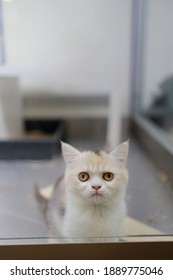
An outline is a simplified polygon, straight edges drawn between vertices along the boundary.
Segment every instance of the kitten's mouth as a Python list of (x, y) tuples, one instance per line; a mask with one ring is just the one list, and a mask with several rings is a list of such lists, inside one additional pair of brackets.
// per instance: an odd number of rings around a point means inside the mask
[(98, 197), (98, 196), (102, 197), (102, 195), (100, 193), (96, 192), (91, 196), (94, 197), (92, 196)]

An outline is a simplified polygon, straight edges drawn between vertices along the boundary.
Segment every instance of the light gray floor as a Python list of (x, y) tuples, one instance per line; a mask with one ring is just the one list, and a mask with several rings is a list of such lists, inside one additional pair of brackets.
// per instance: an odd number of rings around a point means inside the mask
[(128, 206), (128, 214), (133, 217), (143, 222), (164, 232), (169, 234), (173, 234), (173, 187), (165, 175), (162, 170), (159, 170), (147, 153), (135, 142), (137, 141), (131, 141), (130, 150), (130, 154), (128, 163), (129, 175), (129, 185), (127, 190), (127, 194), (126, 198)]
[[(12, 238), (43, 237), (47, 235), (46, 228), (43, 217), (38, 208), (36, 203), (33, 198), (32, 187), (34, 182), (38, 182), (42, 187), (53, 183), (60, 177), (64, 170), (64, 161), (61, 158), (50, 161), (35, 162), (29, 161), (0, 161), (0, 232), (1, 244), (20, 243), (25, 243), (25, 240), (2, 240), (5, 238)], [(129, 182), (126, 199), (128, 207), (128, 214), (133, 217), (166, 233), (173, 233), (173, 190), (168, 182), (163, 183), (160, 178), (161, 173), (160, 172), (145, 153), (134, 140), (130, 140), (130, 153), (128, 162), (129, 176)], [(41, 239), (34, 242), (42, 242), (45, 240)], [(162, 179), (165, 179), (162, 174)]]

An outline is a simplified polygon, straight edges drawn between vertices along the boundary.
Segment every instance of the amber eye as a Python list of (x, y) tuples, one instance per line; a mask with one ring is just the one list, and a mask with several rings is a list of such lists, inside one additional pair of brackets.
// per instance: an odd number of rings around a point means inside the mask
[(112, 181), (114, 177), (114, 174), (110, 172), (105, 172), (107, 173), (104, 173), (102, 177), (103, 177), (104, 180), (108, 181)]
[(80, 172), (82, 173), (79, 173), (78, 177), (81, 182), (84, 182), (88, 180), (89, 178), (89, 174), (85, 172)]

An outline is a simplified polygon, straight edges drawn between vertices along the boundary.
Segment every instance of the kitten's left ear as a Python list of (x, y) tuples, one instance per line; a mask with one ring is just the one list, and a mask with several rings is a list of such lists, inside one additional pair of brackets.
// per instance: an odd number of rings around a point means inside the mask
[(67, 165), (68, 163), (68, 165), (73, 163), (81, 154), (82, 153), (70, 145), (65, 143), (61, 141), (61, 146), (64, 159), (66, 163)]
[(124, 168), (126, 166), (127, 156), (128, 158), (129, 144), (129, 140), (125, 142), (124, 142), (115, 148), (115, 149), (109, 154), (113, 156), (117, 163), (119, 167)]

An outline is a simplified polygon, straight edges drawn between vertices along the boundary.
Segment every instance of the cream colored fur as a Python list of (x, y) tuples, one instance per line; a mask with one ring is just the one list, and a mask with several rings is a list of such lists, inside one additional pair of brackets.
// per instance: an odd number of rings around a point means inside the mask
[[(124, 199), (126, 188), (128, 181), (128, 173), (126, 167), (126, 162), (128, 154), (128, 142), (124, 142), (116, 148), (110, 153), (103, 152), (97, 153), (89, 151), (84, 152), (80, 152), (68, 144), (62, 143), (62, 148), (63, 154), (66, 164), (66, 169), (64, 178), (58, 183), (53, 192), (52, 198), (47, 203), (47, 208), (46, 217), (51, 236), (58, 237), (60, 238), (55, 241), (61, 242), (65, 241), (72, 242), (76, 242), (115, 241), (120, 233), (121, 226), (126, 213), (126, 207)], [(90, 177), (85, 182), (79, 181), (79, 174), (82, 172), (86, 172)], [(110, 181), (105, 180), (102, 175), (110, 171), (115, 177)], [(94, 186), (100, 186), (97, 191)]]

